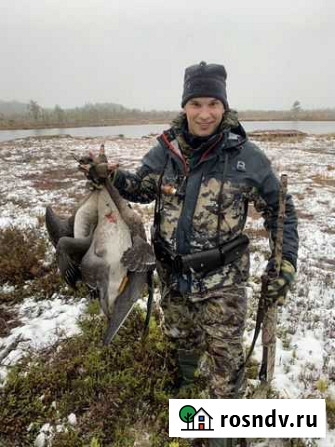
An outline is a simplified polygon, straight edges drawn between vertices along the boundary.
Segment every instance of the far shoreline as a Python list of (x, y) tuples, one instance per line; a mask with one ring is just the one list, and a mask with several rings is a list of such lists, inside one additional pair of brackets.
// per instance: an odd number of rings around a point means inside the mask
[[(75, 128), (96, 127), (104, 127), (140, 125), (164, 125), (169, 124), (169, 119), (165, 120), (111, 120), (108, 122), (95, 122), (73, 123), (52, 123), (48, 124), (42, 123), (28, 123), (0, 125), (0, 131), (30, 130), (57, 129)], [(240, 118), (239, 121), (246, 122), (290, 122), (294, 123), (303, 122), (335, 122), (335, 119), (298, 119), (300, 120), (289, 118), (279, 118), (281, 119), (274, 118), (270, 119), (254, 117)]]

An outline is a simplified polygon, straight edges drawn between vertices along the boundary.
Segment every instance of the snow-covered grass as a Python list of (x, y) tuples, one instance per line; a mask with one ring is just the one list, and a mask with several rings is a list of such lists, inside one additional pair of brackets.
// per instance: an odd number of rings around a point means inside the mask
[(13, 365), (20, 359), (30, 350), (39, 350), (54, 344), (60, 340), (68, 338), (79, 332), (77, 321), (80, 315), (82, 315), (86, 308), (86, 299), (76, 300), (58, 296), (50, 300), (36, 302), (33, 297), (25, 299), (23, 303), (16, 306), (17, 318), (20, 322), (20, 325), (12, 330), (9, 336), (2, 338), (0, 342), (0, 353), (7, 346), (13, 345), (13, 348), (17, 342), (16, 348), (10, 351), (0, 366), (0, 382), (4, 379), (9, 365)]
[[(300, 250), (299, 255), (298, 279), (285, 307), (279, 311), (276, 376), (273, 385), (274, 391), (280, 398), (298, 398), (325, 397), (334, 412), (335, 388), (335, 235), (335, 163), (335, 137), (311, 136), (299, 140), (256, 141), (272, 161), (278, 172), (289, 174), (289, 191), (293, 196), (299, 217)], [(36, 228), (44, 238), (46, 233), (41, 224), (46, 205), (51, 204), (59, 212), (67, 214), (86, 193), (85, 181), (76, 168), (75, 158), (91, 149), (98, 149), (101, 143), (105, 143), (107, 157), (127, 169), (135, 169), (142, 157), (155, 142), (155, 138), (143, 139), (78, 139), (65, 137), (61, 138), (29, 138), (0, 144), (0, 177), (1, 205), (0, 228), (14, 227), (19, 229)], [(4, 380), (8, 372), (24, 352), (51, 345), (59, 338), (70, 336), (78, 331), (77, 319), (85, 310), (86, 300), (69, 298), (56, 294), (50, 299), (36, 301), (32, 295), (10, 309), (15, 313), (19, 326), (15, 327), (0, 340), (0, 379)], [(260, 287), (259, 278), (265, 266), (268, 243), (263, 235), (261, 220), (252, 212), (247, 224), (252, 238), (252, 268), (249, 288), (250, 302), (250, 317), (247, 322), (246, 343), (250, 342), (253, 334), (257, 297)], [(146, 221), (148, 230), (153, 211), (151, 205), (135, 205)], [(334, 445), (335, 432), (333, 427), (328, 429), (327, 439), (315, 442), (321, 447)], [(14, 291), (7, 283), (0, 291), (2, 296)], [(255, 352), (255, 359), (260, 360), (262, 347), (258, 341)]]

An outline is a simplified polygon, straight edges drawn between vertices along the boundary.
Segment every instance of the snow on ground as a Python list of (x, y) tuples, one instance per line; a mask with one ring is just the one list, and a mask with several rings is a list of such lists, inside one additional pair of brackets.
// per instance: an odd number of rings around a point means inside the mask
[(32, 298), (28, 298), (21, 304), (15, 306), (21, 325), (13, 329), (9, 336), (0, 339), (0, 355), (9, 345), (14, 347), (0, 364), (0, 384), (5, 382), (5, 378), (9, 369), (30, 350), (38, 350), (54, 344), (59, 340), (63, 340), (79, 332), (79, 328), (77, 324), (78, 319), (83, 313), (86, 307), (86, 299), (77, 300), (56, 297), (50, 300), (36, 301)]
[[(320, 397), (320, 383), (327, 383), (329, 396), (335, 399), (335, 274), (335, 203), (334, 199), (335, 183), (335, 138), (321, 135), (315, 136), (311, 135), (298, 141), (255, 141), (266, 153), (279, 173), (287, 173), (289, 177), (289, 192), (293, 195), (299, 218), (300, 249), (299, 256), (298, 280), (285, 308), (279, 311), (278, 342), (275, 388), (283, 398), (295, 398)], [(155, 138), (129, 139), (118, 138), (104, 140), (100, 138), (89, 139), (65, 137), (56, 138), (31, 138), (0, 143), (0, 201), (1, 207), (0, 228), (11, 226), (24, 227), (37, 226), (47, 204), (52, 204), (58, 212), (68, 213), (87, 192), (82, 174), (78, 173), (75, 158), (87, 153), (90, 148), (98, 151), (100, 144), (104, 143), (109, 160), (120, 163), (121, 167), (132, 170), (136, 168), (141, 158), (155, 142)], [(36, 348), (55, 342), (58, 335), (62, 337), (64, 328), (76, 330), (75, 319), (85, 310), (85, 301), (76, 302), (58, 297), (51, 301), (35, 303), (32, 297), (18, 307), (22, 326), (15, 328), (7, 338), (0, 340), (0, 354), (19, 333), (27, 340), (23, 342), (3, 361), (5, 365), (16, 361), (22, 353), (21, 348), (29, 346)], [(265, 256), (268, 244), (265, 238), (254, 241), (255, 250), (252, 254), (252, 276), (249, 289), (250, 297), (258, 293), (260, 284), (252, 279), (260, 276), (266, 264)], [(153, 212), (152, 205), (135, 205), (147, 222), (147, 231)], [(262, 226), (262, 219), (255, 218), (253, 213), (247, 224), (250, 230), (259, 230)], [(246, 341), (250, 343), (253, 333), (254, 319), (248, 319)], [(324, 440), (319, 442), (319, 446), (333, 445), (335, 435), (334, 431)], [(261, 355), (261, 347), (258, 341), (255, 353), (257, 360)], [(2, 366), (0, 376), (4, 377), (6, 368)]]
[[(98, 149), (102, 141), (98, 140), (63, 138), (30, 138), (0, 143), (0, 203), (1, 207), (0, 228), (15, 227), (22, 229), (29, 227), (39, 227), (39, 221), (44, 215), (46, 206), (51, 204), (55, 210), (66, 215), (70, 213), (77, 204), (87, 193), (85, 177), (77, 170), (77, 158), (88, 153), (89, 149)], [(78, 332), (77, 320), (86, 308), (86, 300), (79, 301), (56, 295), (52, 300), (35, 301), (33, 297), (26, 299), (23, 303), (12, 308), (20, 321), (20, 326), (12, 330), (9, 336), (0, 339), (0, 360), (9, 348), (11, 352), (0, 361), (0, 383), (4, 384), (6, 376), (11, 366), (21, 358), (24, 352), (41, 349), (51, 345), (60, 339), (71, 336)], [(111, 159), (116, 158), (120, 165), (133, 170), (149, 147), (146, 139), (135, 140), (136, 152), (130, 146), (125, 151), (125, 139), (113, 139), (108, 142), (108, 154)], [(0, 291), (4, 294), (13, 292), (14, 288), (4, 284)], [(147, 215), (152, 205), (139, 208), (140, 214)], [(146, 224), (146, 230), (149, 236), (149, 224)], [(145, 306), (144, 300), (140, 305)], [(43, 226), (41, 231), (45, 233)]]
[[(282, 313), (281, 327), (287, 330), (291, 338), (289, 347), (285, 353), (278, 352), (279, 367), (277, 371), (278, 382), (282, 374), (286, 375), (291, 383), (289, 397), (306, 397), (313, 392), (318, 380), (335, 381), (335, 277), (334, 273), (335, 259), (335, 202), (334, 198), (335, 184), (335, 140), (324, 137), (315, 137), (311, 136), (295, 144), (293, 148), (287, 143), (283, 143), (278, 148), (276, 142), (262, 143), (262, 147), (279, 171), (289, 173), (289, 191), (293, 194), (299, 218), (299, 229), (300, 243), (298, 273), (298, 279), (295, 289)], [(292, 356), (287, 356), (287, 352), (291, 352)]]

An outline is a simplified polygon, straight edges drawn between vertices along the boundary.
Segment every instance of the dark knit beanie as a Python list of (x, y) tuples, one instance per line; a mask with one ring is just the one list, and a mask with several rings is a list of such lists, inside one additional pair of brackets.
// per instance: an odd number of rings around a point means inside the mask
[(226, 84), (227, 73), (223, 65), (213, 64), (208, 64), (205, 62), (200, 62), (200, 63), (186, 68), (184, 78), (184, 87), (181, 106), (184, 107), (185, 105), (190, 99), (198, 97), (211, 97), (219, 99), (224, 105), (226, 110), (229, 108), (227, 99)]

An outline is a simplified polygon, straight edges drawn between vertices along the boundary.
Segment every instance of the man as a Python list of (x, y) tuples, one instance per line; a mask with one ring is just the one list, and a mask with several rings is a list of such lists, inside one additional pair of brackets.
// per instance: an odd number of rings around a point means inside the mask
[[(146, 154), (139, 169), (134, 174), (111, 167), (114, 184), (124, 198), (136, 202), (147, 203), (155, 200), (154, 234), (153, 238), (160, 279), (164, 329), (177, 348), (182, 386), (193, 383), (195, 376), (207, 378), (208, 388), (198, 397), (231, 398), (243, 396), (244, 387), (237, 388), (237, 375), (244, 361), (242, 338), (245, 325), (247, 306), (245, 288), (249, 272), (249, 256), (246, 238), (243, 234), (249, 202), (253, 202), (264, 217), (272, 248), (276, 235), (280, 183), (266, 157), (247, 137), (235, 113), (229, 109), (226, 91), (226, 71), (223, 65), (202, 63), (186, 68), (182, 101), (183, 112), (158, 139), (158, 144)], [(295, 273), (298, 247), (297, 220), (291, 197), (287, 195), (284, 231), (283, 256), (280, 278), (271, 282), (269, 289), (271, 298), (275, 301), (284, 297)], [(90, 167), (90, 175), (107, 177), (106, 164)]]

